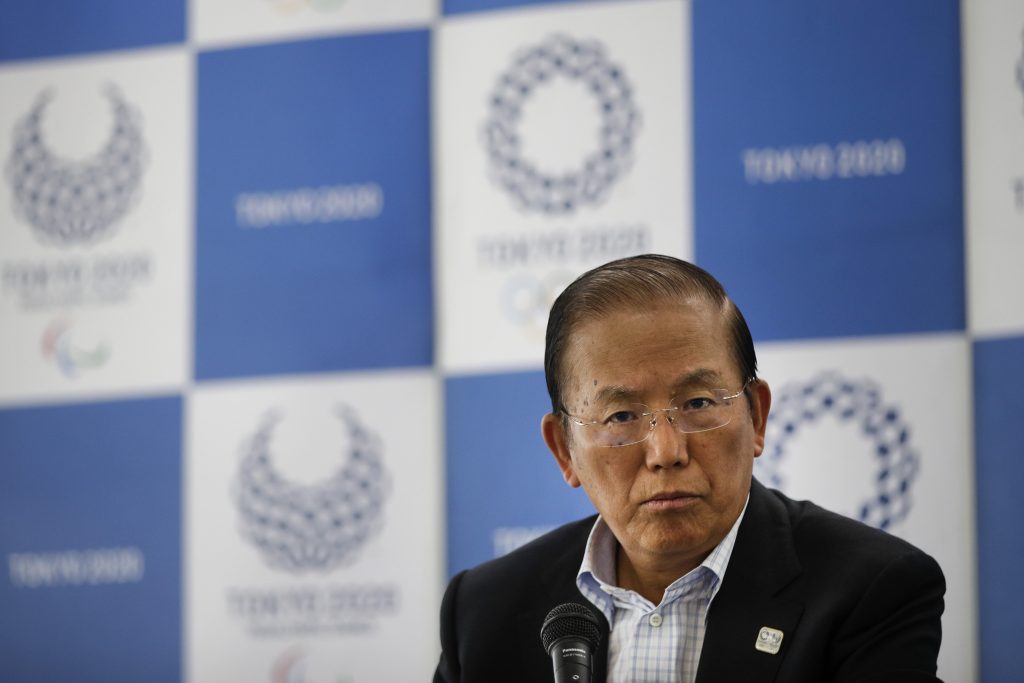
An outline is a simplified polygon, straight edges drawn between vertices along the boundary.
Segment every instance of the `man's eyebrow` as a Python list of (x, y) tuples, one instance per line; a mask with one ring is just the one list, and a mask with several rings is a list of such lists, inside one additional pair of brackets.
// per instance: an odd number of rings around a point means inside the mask
[(607, 385), (600, 389), (593, 400), (598, 403), (606, 403), (624, 400), (629, 400), (639, 402), (640, 392), (636, 389), (621, 385)]
[(722, 374), (716, 370), (708, 368), (700, 368), (687, 373), (676, 380), (673, 384), (673, 389), (676, 390), (695, 385), (718, 388), (724, 380)]

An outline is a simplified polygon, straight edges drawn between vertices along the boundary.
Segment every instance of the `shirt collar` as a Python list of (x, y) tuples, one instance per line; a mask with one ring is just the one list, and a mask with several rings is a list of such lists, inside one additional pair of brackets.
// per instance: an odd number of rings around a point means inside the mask
[[(611, 593), (623, 590), (617, 586), (615, 563), (618, 542), (607, 523), (599, 516), (591, 530), (576, 581), (578, 587), (582, 594), (605, 614), (609, 624), (613, 624), (614, 602)], [(717, 594), (726, 571), (749, 500), (749, 493), (742, 510), (726, 536), (709, 554), (700, 565), (671, 584), (665, 592), (669, 599), (679, 596), (677, 590), (673, 596), (673, 589), (696, 572), (710, 571), (713, 576), (709, 604)]]

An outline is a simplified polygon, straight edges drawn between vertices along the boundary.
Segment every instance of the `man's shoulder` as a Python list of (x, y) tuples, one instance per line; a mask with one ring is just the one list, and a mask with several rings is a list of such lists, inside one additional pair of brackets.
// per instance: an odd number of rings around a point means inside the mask
[(777, 490), (764, 489), (771, 503), (784, 511), (789, 524), (795, 550), (807, 570), (814, 566), (828, 565), (835, 567), (857, 568), (868, 571), (881, 568), (899, 558), (917, 555), (927, 558), (925, 553), (907, 541), (890, 533), (826, 509), (811, 501), (791, 499)]

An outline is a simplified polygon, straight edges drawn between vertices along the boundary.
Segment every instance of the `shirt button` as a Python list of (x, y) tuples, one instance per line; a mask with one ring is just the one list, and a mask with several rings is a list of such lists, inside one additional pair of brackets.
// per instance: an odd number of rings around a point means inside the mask
[(663, 620), (662, 616), (658, 613), (654, 613), (649, 616), (648, 623), (653, 627), (658, 627), (662, 624)]

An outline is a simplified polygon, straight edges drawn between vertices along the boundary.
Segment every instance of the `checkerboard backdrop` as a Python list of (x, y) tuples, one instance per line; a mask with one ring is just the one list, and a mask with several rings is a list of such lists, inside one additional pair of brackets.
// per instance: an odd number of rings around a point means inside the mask
[(246, 681), (355, 683), (428, 679), (437, 656), (436, 614), (446, 577), (591, 510), (585, 496), (564, 486), (538, 435), (546, 400), (541, 365), (546, 308), (564, 285), (583, 270), (618, 256), (655, 251), (692, 259), (718, 276), (748, 317), (775, 400), (766, 451), (755, 472), (765, 482), (910, 539), (939, 559), (949, 582), (939, 674), (949, 681), (1015, 681), (1017, 634), (1024, 625), (1024, 535), (1018, 522), (1024, 467), (1018, 433), (1024, 393), (1024, 5), (1010, 0), (871, 0), (855, 3), (654, 0), (556, 3), (489, 0), (109, 0), (103, 3), (0, 1), (0, 671), (11, 681)]

